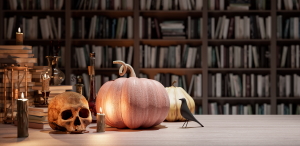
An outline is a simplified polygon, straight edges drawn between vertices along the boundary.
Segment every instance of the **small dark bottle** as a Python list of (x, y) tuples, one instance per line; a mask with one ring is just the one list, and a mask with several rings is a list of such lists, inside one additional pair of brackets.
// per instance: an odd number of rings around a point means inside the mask
[(92, 123), (96, 123), (96, 112), (97, 114), (96, 110), (95, 101), (96, 97), (95, 90), (95, 68), (94, 70), (95, 62), (95, 53), (93, 52), (91, 53), (90, 54), (90, 66), (88, 66), (88, 71), (90, 78), (89, 95), (88, 99), (89, 107), (90, 110), (92, 115)]

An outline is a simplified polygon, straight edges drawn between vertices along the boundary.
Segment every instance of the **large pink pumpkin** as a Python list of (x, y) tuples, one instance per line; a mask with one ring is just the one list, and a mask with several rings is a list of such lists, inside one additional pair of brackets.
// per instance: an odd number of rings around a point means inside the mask
[(114, 61), (114, 64), (122, 64), (120, 71), (120, 75), (123, 76), (126, 72), (128, 68), (131, 73), (131, 77), (127, 78), (119, 78), (113, 81), (109, 81), (104, 84), (100, 89), (97, 96), (96, 103), (96, 107), (98, 114), (100, 111), (100, 106), (105, 114), (106, 122), (107, 125), (118, 128), (129, 128), (133, 129), (140, 128), (148, 128), (159, 124), (164, 121), (168, 114), (170, 106), (170, 103), (168, 95), (163, 85), (157, 81), (144, 78), (136, 78), (133, 68), (129, 65), (121, 61)]

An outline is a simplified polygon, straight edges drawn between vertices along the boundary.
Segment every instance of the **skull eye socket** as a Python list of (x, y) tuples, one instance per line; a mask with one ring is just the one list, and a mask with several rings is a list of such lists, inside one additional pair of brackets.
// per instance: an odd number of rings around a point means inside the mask
[(84, 109), (84, 108), (79, 111), (79, 116), (82, 118), (87, 118), (89, 115), (89, 110), (88, 109)]
[(66, 120), (72, 117), (73, 117), (72, 112), (71, 110), (66, 110), (62, 112), (61, 116), (63, 120)]

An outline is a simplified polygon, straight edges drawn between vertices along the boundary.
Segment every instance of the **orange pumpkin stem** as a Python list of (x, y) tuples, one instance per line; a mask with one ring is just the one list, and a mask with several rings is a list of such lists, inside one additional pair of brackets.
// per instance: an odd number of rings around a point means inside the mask
[(127, 68), (130, 72), (130, 77), (136, 77), (136, 75), (132, 66), (128, 64), (127, 64), (124, 62), (120, 60), (115, 60), (117, 61), (113, 61), (113, 64), (121, 64), (122, 65), (119, 70), (119, 74), (120, 76), (124, 76), (126, 74)]
[(176, 80), (172, 82), (171, 86), (175, 86), (174, 85), (177, 81)]

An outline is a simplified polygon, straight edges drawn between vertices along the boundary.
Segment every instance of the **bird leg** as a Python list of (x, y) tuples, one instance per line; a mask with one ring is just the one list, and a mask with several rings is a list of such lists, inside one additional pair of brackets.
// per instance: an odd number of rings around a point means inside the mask
[(187, 127), (188, 121), (189, 120), (185, 120), (185, 121), (182, 127), (184, 127), (185, 123), (186, 124), (185, 129)]
[(186, 128), (188, 124), (188, 120), (186, 121), (187, 123), (185, 128)]
[(182, 126), (182, 129), (185, 124), (187, 120), (186, 120)]

